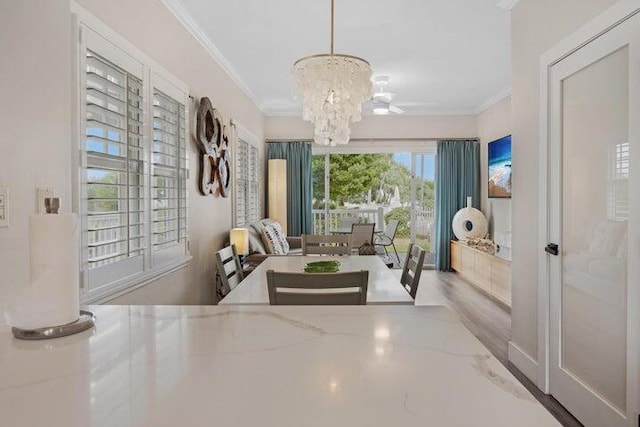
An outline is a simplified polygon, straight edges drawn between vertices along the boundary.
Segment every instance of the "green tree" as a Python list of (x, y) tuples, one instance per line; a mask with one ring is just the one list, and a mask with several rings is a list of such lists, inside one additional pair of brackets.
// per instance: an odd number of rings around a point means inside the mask
[[(378, 187), (380, 177), (388, 171), (391, 163), (391, 154), (331, 154), (330, 159), (330, 199), (343, 206), (345, 202), (360, 203), (365, 201), (369, 189), (374, 195)], [(314, 156), (312, 162), (314, 196), (318, 199), (322, 199), (324, 192), (324, 156)]]
[(396, 232), (396, 237), (409, 237), (410, 233), (409, 221), (410, 219), (410, 207), (399, 207), (393, 209), (386, 214), (385, 215), (385, 222), (387, 223), (391, 220), (398, 220), (398, 226)]

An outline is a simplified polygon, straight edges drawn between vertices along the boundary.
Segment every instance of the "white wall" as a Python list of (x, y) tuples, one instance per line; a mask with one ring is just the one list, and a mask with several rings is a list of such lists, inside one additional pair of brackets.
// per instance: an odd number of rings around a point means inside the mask
[[(2, 151), (0, 157), (0, 185), (8, 185), (12, 194), (11, 227), (0, 232), (0, 309), (28, 283), (27, 215), (35, 212), (35, 186), (41, 183), (54, 187), (63, 200), (63, 210), (70, 211), (71, 189), (70, 109), (72, 36), (69, 0), (27, 1), (0, 2), (0, 54), (3, 77), (0, 81), (2, 97)], [(264, 141), (264, 116), (159, 0), (114, 0), (107, 2), (96, 0), (79, 0), (79, 4), (113, 29), (189, 86), (191, 94), (197, 99), (207, 95), (226, 120), (233, 118)], [(112, 301), (119, 304), (203, 304), (213, 302), (214, 267), (213, 252), (221, 247), (231, 227), (231, 198), (200, 197), (197, 189), (198, 163), (197, 149), (194, 142), (190, 148), (190, 208), (189, 212), (192, 261), (188, 267)], [(196, 108), (192, 105), (192, 118)]]
[(0, 186), (9, 187), (9, 228), (0, 228), (0, 310), (20, 292), (29, 281), (28, 248), (28, 214), (36, 212), (36, 186), (52, 187), (62, 200), (61, 210), (68, 213), (71, 208), (71, 133), (70, 124), (71, 22), (69, 0), (0, 1), (0, 95), (2, 99), (0, 107)]
[(492, 238), (501, 246), (510, 247), (510, 237), (512, 230), (511, 226), (512, 204), (511, 199), (488, 198), (488, 143), (497, 139), (511, 134), (511, 98), (508, 96), (480, 113), (477, 120), (478, 126), (478, 135), (481, 145), (481, 209), (489, 221), (489, 230)]
[[(442, 139), (447, 138), (477, 138), (477, 119), (476, 115), (452, 116), (410, 116), (390, 115), (388, 116), (369, 116), (363, 117), (362, 121), (352, 125), (351, 137), (355, 139), (368, 138), (378, 138), (390, 140), (408, 138)], [(314, 129), (312, 124), (304, 121), (299, 117), (267, 117), (266, 122), (266, 140), (280, 139), (287, 140), (304, 139), (308, 140), (313, 138)]]
[(512, 85), (511, 100), (512, 104), (513, 168), (513, 203), (512, 272), (513, 276), (512, 305), (512, 341), (533, 359), (537, 360), (537, 261), (540, 249), (537, 242), (538, 231), (537, 224), (539, 116), (539, 56), (610, 6), (616, 0), (520, 0), (512, 11), (512, 52)]

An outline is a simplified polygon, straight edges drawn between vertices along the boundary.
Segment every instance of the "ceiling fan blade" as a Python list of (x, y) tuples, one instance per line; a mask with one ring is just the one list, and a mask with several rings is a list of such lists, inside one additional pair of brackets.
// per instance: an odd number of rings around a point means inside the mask
[(395, 98), (396, 94), (395, 93), (387, 92), (376, 92), (373, 97), (373, 99), (386, 102), (388, 103)]
[(394, 113), (397, 114), (401, 114), (405, 111), (399, 108), (394, 105), (390, 105), (389, 107), (389, 111)]

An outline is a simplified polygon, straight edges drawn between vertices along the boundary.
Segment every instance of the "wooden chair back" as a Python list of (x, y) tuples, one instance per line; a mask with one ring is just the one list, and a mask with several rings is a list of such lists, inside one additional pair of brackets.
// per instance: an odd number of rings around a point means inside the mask
[(366, 305), (368, 281), (368, 271), (364, 270), (351, 272), (325, 273), (302, 273), (280, 272), (269, 270), (267, 276), (269, 299), (271, 305)]
[(244, 274), (242, 268), (239, 257), (236, 251), (235, 245), (226, 247), (215, 253), (216, 263), (218, 274), (224, 287), (229, 291), (233, 290), (244, 278)]
[(414, 244), (410, 244), (405, 260), (401, 278), (401, 284), (409, 293), (411, 297), (415, 299), (424, 263), (425, 255), (425, 251), (419, 246)]
[(352, 247), (350, 234), (346, 234), (344, 235), (302, 235), (302, 251), (303, 255), (317, 254), (326, 255), (350, 255)]

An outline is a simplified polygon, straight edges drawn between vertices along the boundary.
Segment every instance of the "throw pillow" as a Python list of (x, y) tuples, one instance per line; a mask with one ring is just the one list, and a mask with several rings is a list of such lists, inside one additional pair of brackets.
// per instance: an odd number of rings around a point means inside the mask
[(263, 224), (261, 228), (261, 234), (263, 242), (267, 250), (267, 254), (285, 255), (284, 249), (281, 244), (280, 240), (272, 224)]
[(280, 224), (277, 222), (273, 222), (271, 225), (280, 244), (284, 253), (287, 254), (289, 253), (290, 247), (285, 235), (282, 229)]

